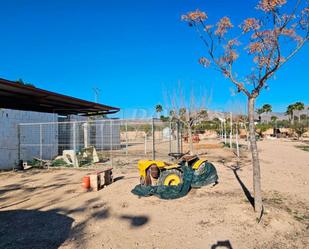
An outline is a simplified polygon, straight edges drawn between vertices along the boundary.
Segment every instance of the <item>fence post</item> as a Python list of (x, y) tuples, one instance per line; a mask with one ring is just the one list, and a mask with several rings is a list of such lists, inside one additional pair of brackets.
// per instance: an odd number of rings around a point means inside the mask
[(182, 127), (183, 126), (179, 125), (179, 129), (180, 137), (179, 135), (180, 141), (180, 152), (183, 153), (183, 146), (182, 131)]
[(177, 153), (181, 152), (180, 151), (180, 134), (179, 129), (180, 131), (179, 122), (178, 120), (176, 123), (176, 133), (177, 139), (176, 137), (177, 143)]
[(237, 157), (241, 156), (240, 155), (239, 146), (238, 131), (238, 126), (236, 121), (236, 135), (235, 133), (236, 139), (236, 147)]
[[(42, 158), (43, 156), (43, 145), (42, 130), (42, 124), (40, 124), (39, 127), (40, 127), (39, 130), (39, 134), (40, 138), (39, 136), (40, 146), (40, 159), (44, 159)], [(41, 164), (42, 167), (42, 161), (40, 162)]]
[(229, 138), (230, 142), (229, 140), (230, 144), (230, 148), (232, 149), (232, 142), (233, 130), (232, 132), (233, 128), (232, 113), (231, 111), (230, 116), (230, 140)]
[[(73, 141), (73, 150), (76, 154), (77, 150), (76, 137), (76, 122), (74, 122), (72, 123)], [(73, 159), (73, 163), (74, 167), (77, 167), (78, 164), (77, 159), (75, 156)]]
[(111, 166), (113, 166), (113, 162), (112, 149), (113, 144), (112, 141), (112, 128), (113, 130), (112, 124), (112, 120), (110, 120), (110, 154)]
[(169, 125), (169, 153), (173, 152), (172, 151), (172, 125), (170, 120)]
[(88, 140), (88, 123), (84, 123), (83, 125), (84, 139), (84, 146), (86, 149), (89, 145)]
[(73, 149), (75, 153), (77, 149), (76, 146), (76, 122), (73, 122), (73, 128), (72, 126), (73, 130), (72, 128), (73, 135), (72, 133), (73, 137)]
[(101, 121), (100, 129), (101, 135), (101, 149), (103, 152), (104, 148), (104, 139), (103, 141), (104, 137), (104, 133), (103, 122), (105, 121)]
[(144, 144), (144, 154), (147, 155), (147, 134), (145, 131)]
[[(18, 142), (18, 164), (20, 163), (21, 157), (21, 131), (20, 124), (17, 124), (17, 128)], [(13, 166), (13, 171), (15, 168), (15, 163)]]
[(126, 146), (126, 156), (128, 156), (128, 128), (127, 119), (126, 121), (125, 126), (125, 130), (126, 134), (125, 132)]
[(111, 148), (113, 152), (113, 128), (115, 125), (115, 123), (112, 119), (111, 122)]
[(154, 118), (152, 118), (152, 159), (155, 160), (155, 127)]

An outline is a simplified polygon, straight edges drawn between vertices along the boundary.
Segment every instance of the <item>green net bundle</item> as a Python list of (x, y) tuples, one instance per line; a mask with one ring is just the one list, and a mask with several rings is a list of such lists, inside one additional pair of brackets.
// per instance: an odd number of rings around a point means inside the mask
[(218, 182), (218, 177), (217, 172), (215, 168), (212, 164), (207, 162), (204, 166), (199, 168), (198, 170), (194, 170), (189, 167), (182, 167), (183, 175), (183, 183), (176, 186), (167, 186), (163, 185), (153, 186), (147, 186), (139, 184), (130, 192), (141, 197), (145, 197), (154, 195), (162, 199), (175, 199), (180, 198), (184, 196), (189, 192), (191, 188), (197, 188), (208, 185), (214, 183)]

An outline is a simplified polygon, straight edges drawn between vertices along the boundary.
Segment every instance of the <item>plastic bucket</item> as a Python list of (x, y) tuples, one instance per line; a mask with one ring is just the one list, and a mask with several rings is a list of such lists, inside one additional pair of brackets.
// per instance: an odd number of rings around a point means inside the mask
[(83, 179), (82, 184), (83, 188), (88, 189), (90, 188), (90, 176), (84, 176)]

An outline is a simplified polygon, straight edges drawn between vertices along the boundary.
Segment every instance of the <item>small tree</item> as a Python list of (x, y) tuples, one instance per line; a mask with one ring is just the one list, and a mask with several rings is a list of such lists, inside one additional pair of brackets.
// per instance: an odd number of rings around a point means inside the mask
[(301, 114), (300, 117), (300, 121), (306, 121), (307, 119), (307, 115), (305, 114)]
[(306, 131), (306, 127), (307, 128), (305, 124), (300, 122), (295, 123), (292, 127), (292, 128), (297, 135), (297, 136), (299, 140)]
[[(274, 115), (272, 116), (271, 117), (271, 121), (274, 128), (277, 128), (277, 123), (278, 117)], [(277, 132), (278, 131), (275, 131), (275, 135)]]
[(190, 100), (186, 101), (185, 97), (182, 93), (181, 89), (178, 90), (180, 91), (172, 96), (170, 96), (170, 105), (171, 103), (170, 112), (171, 120), (177, 121), (181, 123), (187, 131), (188, 136), (189, 148), (191, 154), (194, 154), (193, 140), (192, 135), (194, 126), (207, 118), (207, 111), (204, 105), (204, 101), (201, 101), (198, 106), (192, 93), (191, 92)]
[(35, 88), (35, 85), (31, 83), (24, 82), (23, 79), (19, 78), (16, 82), (16, 83), (26, 86)]
[[(248, 110), (250, 142), (252, 155), (253, 171), (254, 207), (259, 217), (261, 217), (263, 208), (260, 175), (260, 165), (255, 133), (254, 112), (256, 99), (260, 94), (263, 88), (267, 88), (269, 79), (300, 50), (308, 39), (309, 29), (308, 15), (309, 9), (307, 5), (300, 11), (300, 6), (301, 0), (298, 0), (291, 10), (284, 10), (284, 6), (287, 7), (287, 0), (260, 0), (257, 7), (260, 14), (253, 18), (249, 18), (243, 21), (239, 26), (240, 30), (239, 35), (229, 35), (229, 31), (234, 27), (229, 17), (222, 17), (215, 26), (207, 23), (208, 17), (206, 13), (198, 10), (188, 13), (182, 16), (182, 20), (188, 22), (191, 27), (195, 28), (207, 49), (207, 56), (200, 58), (199, 61), (204, 67), (208, 67), (212, 66), (219, 71), (233, 83), (236, 87), (237, 92), (242, 92), (248, 98)], [(247, 53), (248, 57), (252, 57), (252, 63), (247, 70), (247, 74), (242, 76), (234, 72), (235, 64), (244, 53), (238, 50), (242, 47)], [(248, 65), (248, 60), (242, 65)], [(289, 43), (285, 42), (289, 39)]]
[(271, 120), (274, 124), (277, 120), (279, 118), (276, 116), (271, 116)]

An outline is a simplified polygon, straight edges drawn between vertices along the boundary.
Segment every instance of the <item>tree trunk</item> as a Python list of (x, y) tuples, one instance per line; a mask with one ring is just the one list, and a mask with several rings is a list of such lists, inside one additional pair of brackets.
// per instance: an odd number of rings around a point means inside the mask
[(255, 98), (249, 98), (248, 101), (248, 106), (249, 128), (249, 137), (252, 156), (253, 170), (253, 179), (254, 201), (254, 205), (255, 213), (256, 211), (258, 217), (261, 217), (263, 208), (262, 198), (261, 185), (260, 167), (259, 160), (258, 151), (255, 133), (254, 113), (255, 103)]
[(188, 140), (189, 144), (190, 154), (194, 154), (193, 140), (192, 137), (192, 129), (190, 125), (188, 127)]

